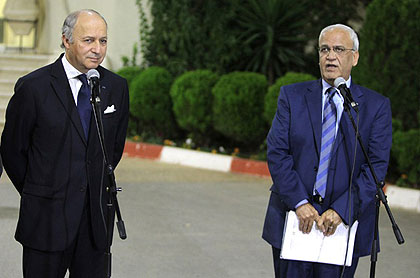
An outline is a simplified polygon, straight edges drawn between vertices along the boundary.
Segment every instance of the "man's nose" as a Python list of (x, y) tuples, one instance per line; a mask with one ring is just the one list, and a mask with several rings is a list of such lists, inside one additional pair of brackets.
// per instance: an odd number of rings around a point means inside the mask
[(92, 47), (92, 52), (97, 53), (101, 52), (100, 51), (100, 45), (99, 41), (95, 41)]

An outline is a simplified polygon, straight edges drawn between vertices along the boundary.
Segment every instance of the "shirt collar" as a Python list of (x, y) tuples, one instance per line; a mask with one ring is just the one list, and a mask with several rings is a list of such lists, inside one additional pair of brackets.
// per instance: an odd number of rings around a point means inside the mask
[[(322, 81), (322, 93), (325, 94), (327, 90), (331, 87), (332, 87), (331, 85), (327, 83), (323, 78)], [(346, 84), (347, 88), (350, 88), (351, 82), (351, 77), (350, 75), (347, 81), (346, 79)]]
[(83, 73), (78, 70), (72, 65), (71, 65), (69, 61), (67, 60), (66, 55), (63, 55), (62, 59), (62, 63), (66, 74), (69, 80), (75, 78)]

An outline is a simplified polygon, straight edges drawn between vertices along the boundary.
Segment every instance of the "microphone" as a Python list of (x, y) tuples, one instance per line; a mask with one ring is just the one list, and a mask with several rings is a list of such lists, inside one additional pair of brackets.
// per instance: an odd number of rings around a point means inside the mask
[(338, 88), (340, 92), (344, 99), (345, 104), (352, 107), (356, 112), (358, 112), (357, 105), (358, 107), (358, 103), (355, 102), (352, 97), (351, 93), (349, 89), (346, 85), (346, 82), (344, 78), (343, 77), (339, 77), (335, 79), (334, 83), (334, 87)]
[[(86, 73), (87, 78), (89, 81), (91, 86), (92, 86), (92, 82), (93, 83), (99, 82), (100, 75), (98, 71), (95, 69), (91, 69)], [(95, 85), (94, 83), (93, 85)]]
[(95, 98), (99, 97), (99, 80), (100, 76), (99, 72), (95, 69), (90, 69), (86, 74), (88, 80), (91, 87), (92, 93), (92, 99), (97, 99)]

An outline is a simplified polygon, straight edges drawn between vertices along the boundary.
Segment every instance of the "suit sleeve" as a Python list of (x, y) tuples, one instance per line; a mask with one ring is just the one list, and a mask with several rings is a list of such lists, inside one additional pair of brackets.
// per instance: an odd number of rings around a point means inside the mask
[(0, 155), (0, 177), (1, 177), (3, 170), (3, 165), (2, 160)]
[(6, 112), (6, 121), (2, 136), (1, 147), (0, 149), (4, 167), (9, 177), (20, 194), (22, 192), (27, 170), (28, 156), (31, 135), (36, 117), (36, 107), (29, 83), (19, 79), (15, 86), (15, 93), (12, 97), (8, 105)]
[(283, 86), (279, 95), (277, 109), (272, 125), (267, 137), (267, 160), (269, 169), (273, 182), (272, 191), (278, 194), (290, 209), (294, 209), (296, 205), (301, 201), (308, 198), (308, 195), (304, 185), (299, 175), (294, 169), (294, 161), (290, 149), (290, 121), (291, 117), (290, 104), (286, 90)]
[[(392, 120), (390, 102), (388, 98), (385, 98), (379, 105), (371, 125), (370, 128), (370, 132), (365, 147), (376, 175), (379, 181), (384, 181), (386, 175), (389, 159), (390, 151), (392, 143)], [(353, 182), (354, 192), (353, 197), (358, 199), (353, 201), (355, 210), (352, 219), (357, 218), (357, 215), (362, 215), (371, 204), (375, 201), (376, 189), (376, 184), (366, 161), (360, 166), (360, 169), (356, 169), (356, 173), (358, 173)], [(333, 203), (331, 207), (340, 215), (343, 220), (346, 220), (348, 216), (348, 207), (340, 205), (347, 202), (348, 194), (348, 189), (344, 194)]]
[(122, 89), (121, 111), (116, 134), (114, 152), (113, 160), (113, 164), (114, 170), (121, 159), (124, 149), (128, 124), (129, 110), (129, 94), (127, 82), (124, 78)]

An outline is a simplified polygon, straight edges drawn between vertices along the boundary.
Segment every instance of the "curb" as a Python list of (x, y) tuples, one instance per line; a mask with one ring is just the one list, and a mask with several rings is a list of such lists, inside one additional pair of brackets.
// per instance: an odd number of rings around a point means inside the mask
[[(270, 174), (266, 162), (240, 158), (234, 157), (228, 155), (216, 154), (168, 146), (163, 146), (139, 142), (126, 141), (124, 155), (130, 157), (136, 157), (161, 161), (162, 162), (176, 164), (203, 169), (219, 171), (254, 175), (269, 178)], [(420, 213), (420, 190), (403, 188), (392, 185), (388, 185), (383, 189), (387, 195), (387, 200), (390, 207), (409, 209)]]
[(130, 157), (136, 157), (161, 161), (166, 163), (170, 163), (210, 170), (248, 174), (266, 177), (271, 177), (266, 162), (233, 157), (228, 155), (210, 153), (193, 150), (185, 149), (169, 146), (163, 146), (139, 142), (126, 141), (124, 152), (124, 155)]
[(406, 209), (413, 210), (420, 213), (420, 190), (406, 188), (402, 188), (397, 186), (388, 185), (386, 188), (387, 200), (390, 207), (396, 207)]

